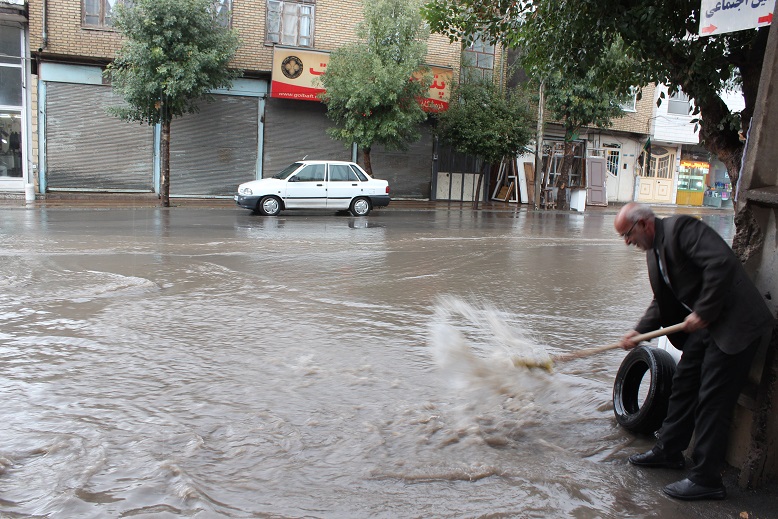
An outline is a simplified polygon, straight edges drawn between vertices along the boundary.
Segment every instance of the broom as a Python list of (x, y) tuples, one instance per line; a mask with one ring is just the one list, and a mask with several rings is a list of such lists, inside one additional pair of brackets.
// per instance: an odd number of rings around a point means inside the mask
[[(558, 355), (553, 357), (549, 356), (548, 359), (542, 360), (516, 358), (512, 359), (513, 363), (515, 367), (539, 368), (551, 371), (555, 363), (564, 362), (576, 359), (590, 356), (621, 347), (619, 342), (606, 345), (579, 350), (574, 351)], [(637, 343), (644, 341), (682, 331), (685, 324), (684, 322), (635, 336), (631, 338)]]

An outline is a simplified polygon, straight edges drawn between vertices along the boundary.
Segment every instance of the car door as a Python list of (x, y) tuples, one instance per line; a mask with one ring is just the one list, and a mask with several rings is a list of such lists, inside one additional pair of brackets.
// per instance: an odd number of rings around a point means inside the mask
[(293, 175), (288, 178), (286, 187), (285, 202), (286, 208), (290, 209), (323, 208), (327, 208), (327, 193), (325, 181), (326, 165), (322, 163), (320, 164), (307, 164)]
[(348, 209), (353, 198), (361, 193), (361, 183), (356, 174), (348, 164), (329, 164), (329, 173), (327, 187), (327, 207), (332, 209), (341, 210)]

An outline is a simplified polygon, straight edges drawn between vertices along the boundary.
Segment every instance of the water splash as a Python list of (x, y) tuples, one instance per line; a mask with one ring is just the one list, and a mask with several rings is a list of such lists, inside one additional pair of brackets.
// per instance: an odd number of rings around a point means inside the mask
[(541, 367), (550, 366), (551, 358), (545, 348), (532, 340), (525, 331), (509, 324), (506, 313), (484, 303), (470, 302), (451, 296), (444, 296), (439, 299), (430, 327), (430, 343), (438, 365), (443, 371), (456, 375), (455, 382), (466, 385), (480, 379), (485, 382), (494, 381), (495, 377), (510, 368), (515, 376), (515, 368), (536, 366)]

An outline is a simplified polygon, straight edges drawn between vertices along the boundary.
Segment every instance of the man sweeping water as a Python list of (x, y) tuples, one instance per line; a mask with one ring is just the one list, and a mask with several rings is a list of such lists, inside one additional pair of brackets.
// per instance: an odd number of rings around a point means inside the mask
[(724, 499), (727, 494), (721, 476), (733, 409), (759, 346), (768, 340), (775, 321), (766, 304), (728, 244), (713, 230), (701, 221), (686, 215), (658, 218), (649, 207), (634, 202), (623, 207), (614, 221), (614, 227), (626, 243), (645, 251), (649, 278), (654, 297), (635, 329), (625, 334), (620, 343), (623, 349), (637, 347), (635, 336), (641, 333), (680, 322), (685, 322), (683, 332), (669, 335), (669, 340), (682, 354), (675, 373), (667, 416), (657, 434), (657, 442), (649, 452), (629, 456), (629, 463), (640, 467), (683, 469), (686, 463), (683, 453), (688, 447), (694, 433), (696, 440), (691, 455), (691, 467), (686, 478), (663, 487), (664, 494), (683, 500)]

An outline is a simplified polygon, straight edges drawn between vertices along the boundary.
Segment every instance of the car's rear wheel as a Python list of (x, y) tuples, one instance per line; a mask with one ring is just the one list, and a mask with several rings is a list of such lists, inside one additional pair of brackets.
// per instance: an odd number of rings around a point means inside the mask
[(277, 216), (280, 212), (282, 208), (281, 202), (277, 197), (273, 196), (265, 196), (260, 199), (257, 205), (257, 212), (262, 215), (267, 216)]
[(370, 202), (367, 198), (363, 197), (358, 197), (353, 200), (350, 206), (350, 211), (352, 215), (357, 216), (367, 216), (371, 210), (371, 206)]

